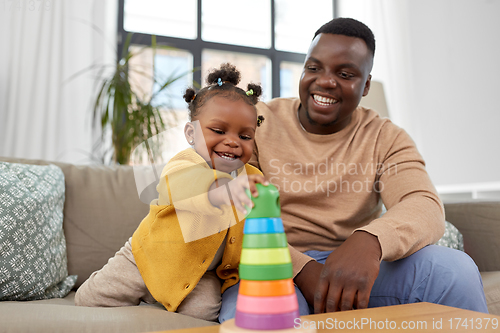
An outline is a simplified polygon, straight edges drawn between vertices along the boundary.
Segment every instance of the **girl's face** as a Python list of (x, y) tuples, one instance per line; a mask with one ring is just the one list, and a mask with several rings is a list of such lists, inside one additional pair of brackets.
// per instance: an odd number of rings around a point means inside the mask
[(218, 96), (214, 96), (200, 108), (199, 112), (193, 122), (187, 124), (185, 130), (186, 137), (189, 141), (194, 140), (194, 148), (198, 154), (202, 156), (209, 165), (214, 169), (229, 173), (241, 167), (250, 160), (253, 152), (257, 119), (257, 115), (254, 107), (249, 105), (240, 99), (234, 100)]

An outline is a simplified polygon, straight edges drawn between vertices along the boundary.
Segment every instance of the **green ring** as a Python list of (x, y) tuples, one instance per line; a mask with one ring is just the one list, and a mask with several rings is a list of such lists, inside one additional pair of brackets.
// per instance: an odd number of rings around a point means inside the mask
[(276, 265), (251, 265), (239, 264), (239, 271), (240, 279), (249, 280), (265, 281), (274, 280), (279, 280), (292, 278), (293, 273), (292, 263)]
[(271, 233), (267, 234), (245, 234), (243, 237), (243, 248), (282, 248), (288, 246), (286, 237), (285, 233)]

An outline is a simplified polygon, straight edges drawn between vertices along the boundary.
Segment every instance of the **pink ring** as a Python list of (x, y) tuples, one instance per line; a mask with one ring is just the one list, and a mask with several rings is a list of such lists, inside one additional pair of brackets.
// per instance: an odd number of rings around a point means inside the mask
[(236, 311), (235, 318), (235, 325), (241, 328), (256, 330), (277, 330), (282, 329), (293, 328), (295, 324), (295, 319), (300, 318), (300, 314), (298, 310), (292, 312), (279, 314), (252, 314)]
[(287, 313), (292, 312), (298, 310), (298, 303), (297, 298), (295, 293), (290, 295), (280, 296), (263, 297), (255, 296), (249, 296), (238, 294), (236, 308), (238, 311), (251, 314), (276, 314)]

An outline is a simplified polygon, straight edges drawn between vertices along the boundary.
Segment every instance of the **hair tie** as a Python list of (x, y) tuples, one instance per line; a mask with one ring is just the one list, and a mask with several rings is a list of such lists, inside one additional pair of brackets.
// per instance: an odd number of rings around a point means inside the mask
[(262, 115), (259, 115), (257, 121), (257, 125), (259, 128), (265, 119)]
[(254, 93), (253, 89), (251, 89), (247, 91), (246, 94), (248, 96), (252, 96)]
[(221, 78), (218, 78), (217, 84), (220, 86), (222, 86), (223, 82), (222, 82)]
[(196, 94), (194, 94), (191, 100), (192, 101), (194, 101), (196, 97)]

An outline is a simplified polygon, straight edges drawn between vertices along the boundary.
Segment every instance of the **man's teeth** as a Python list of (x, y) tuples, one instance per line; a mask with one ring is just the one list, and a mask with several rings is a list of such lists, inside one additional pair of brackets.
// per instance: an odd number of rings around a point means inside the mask
[(235, 155), (234, 154), (226, 153), (219, 153), (218, 155), (222, 158), (226, 159), (227, 160), (233, 160), (235, 159)]
[(327, 105), (334, 104), (338, 101), (336, 100), (331, 98), (327, 98), (322, 96), (317, 95), (313, 95), (314, 100), (319, 104), (322, 105)]

